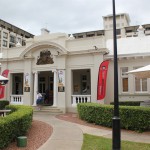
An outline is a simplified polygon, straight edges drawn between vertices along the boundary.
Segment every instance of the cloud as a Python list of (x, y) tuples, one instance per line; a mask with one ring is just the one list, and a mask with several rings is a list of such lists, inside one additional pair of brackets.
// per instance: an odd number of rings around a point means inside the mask
[[(109, 15), (107, 14), (112, 14), (112, 1), (108, 0), (43, 0), (45, 1), (39, 0), (27, 0), (23, 1), (17, 0), (1, 0), (0, 10), (1, 18), (2, 19), (29, 32), (36, 35), (40, 34), (40, 28), (46, 27), (52, 32), (61, 32), (72, 33), (103, 29), (103, 21), (102, 16)], [(150, 11), (149, 8), (149, 4), (150, 4), (149, 0), (144, 0), (140, 1), (130, 0), (130, 2), (126, 0), (117, 0), (116, 3), (116, 13), (127, 13), (131, 16), (132, 24), (138, 23), (139, 24), (144, 23), (148, 23), (149, 19), (148, 15)]]

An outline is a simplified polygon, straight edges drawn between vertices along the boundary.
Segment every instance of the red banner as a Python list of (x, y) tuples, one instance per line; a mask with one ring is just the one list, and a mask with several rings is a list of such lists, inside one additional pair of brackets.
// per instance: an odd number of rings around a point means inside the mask
[(5, 86), (0, 85), (0, 99), (4, 98)]
[(103, 100), (105, 98), (106, 88), (107, 73), (108, 69), (109, 61), (104, 61), (100, 64), (98, 78), (97, 93), (97, 100)]
[[(0, 85), (0, 99), (4, 98), (5, 88), (5, 86)], [(2, 76), (3, 76), (7, 78), (8, 76), (9, 70), (7, 69), (3, 71)]]

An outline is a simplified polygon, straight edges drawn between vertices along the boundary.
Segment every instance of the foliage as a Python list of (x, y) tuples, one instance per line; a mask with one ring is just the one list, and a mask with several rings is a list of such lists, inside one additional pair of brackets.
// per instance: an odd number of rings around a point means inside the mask
[[(84, 138), (82, 148), (82, 150), (112, 150), (112, 139), (105, 138), (103, 137), (95, 136), (87, 134), (84, 134)], [(133, 142), (125, 141), (121, 141), (121, 149), (124, 150), (149, 150), (150, 148), (150, 144), (142, 143)]]
[[(121, 101), (120, 100), (119, 105), (126, 106), (140, 106), (140, 103), (143, 101)], [(109, 103), (112, 105), (114, 105), (114, 102)]]
[(6, 147), (11, 141), (15, 139), (19, 136), (22, 136), (26, 134), (31, 125), (32, 121), (33, 111), (32, 107), (28, 106), (9, 105), (5, 107), (7, 108), (5, 109), (11, 109), (11, 113), (5, 117), (1, 117), (0, 120), (0, 149)]
[[(146, 107), (132, 106), (120, 106), (119, 110), (121, 121), (121, 128), (133, 130), (141, 132), (144, 131), (150, 130), (150, 108)], [(98, 124), (96, 125), (101, 125), (109, 127), (112, 127), (112, 122), (113, 112), (114, 108), (113, 105), (102, 105), (95, 103), (81, 103), (77, 105), (77, 107), (79, 115), (80, 118), (88, 122)]]
[(0, 100), (0, 109), (4, 109), (6, 105), (9, 105), (9, 101), (5, 100)]

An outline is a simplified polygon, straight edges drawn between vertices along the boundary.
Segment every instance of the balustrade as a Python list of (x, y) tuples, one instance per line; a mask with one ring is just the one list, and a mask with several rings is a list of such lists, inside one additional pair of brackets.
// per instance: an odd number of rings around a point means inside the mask
[(11, 95), (11, 99), (10, 103), (12, 104), (16, 104), (21, 105), (23, 104), (23, 95)]
[(75, 106), (79, 103), (84, 103), (91, 102), (91, 95), (72, 95), (72, 106)]

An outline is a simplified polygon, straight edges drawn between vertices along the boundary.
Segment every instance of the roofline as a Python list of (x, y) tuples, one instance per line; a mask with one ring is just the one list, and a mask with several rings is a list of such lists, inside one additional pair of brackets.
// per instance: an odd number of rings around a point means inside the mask
[(80, 34), (93, 32), (104, 31), (106, 30), (95, 30), (93, 31), (89, 31), (83, 32), (73, 33), (72, 35)]
[(23, 32), (27, 32), (26, 33), (31, 35), (32, 36), (36, 36), (32, 34), (16, 26), (11, 24), (12, 23), (9, 23), (1, 19), (0, 18), (0, 23), (1, 21), (4, 22), (6, 24), (7, 24), (15, 28), (23, 31)]

